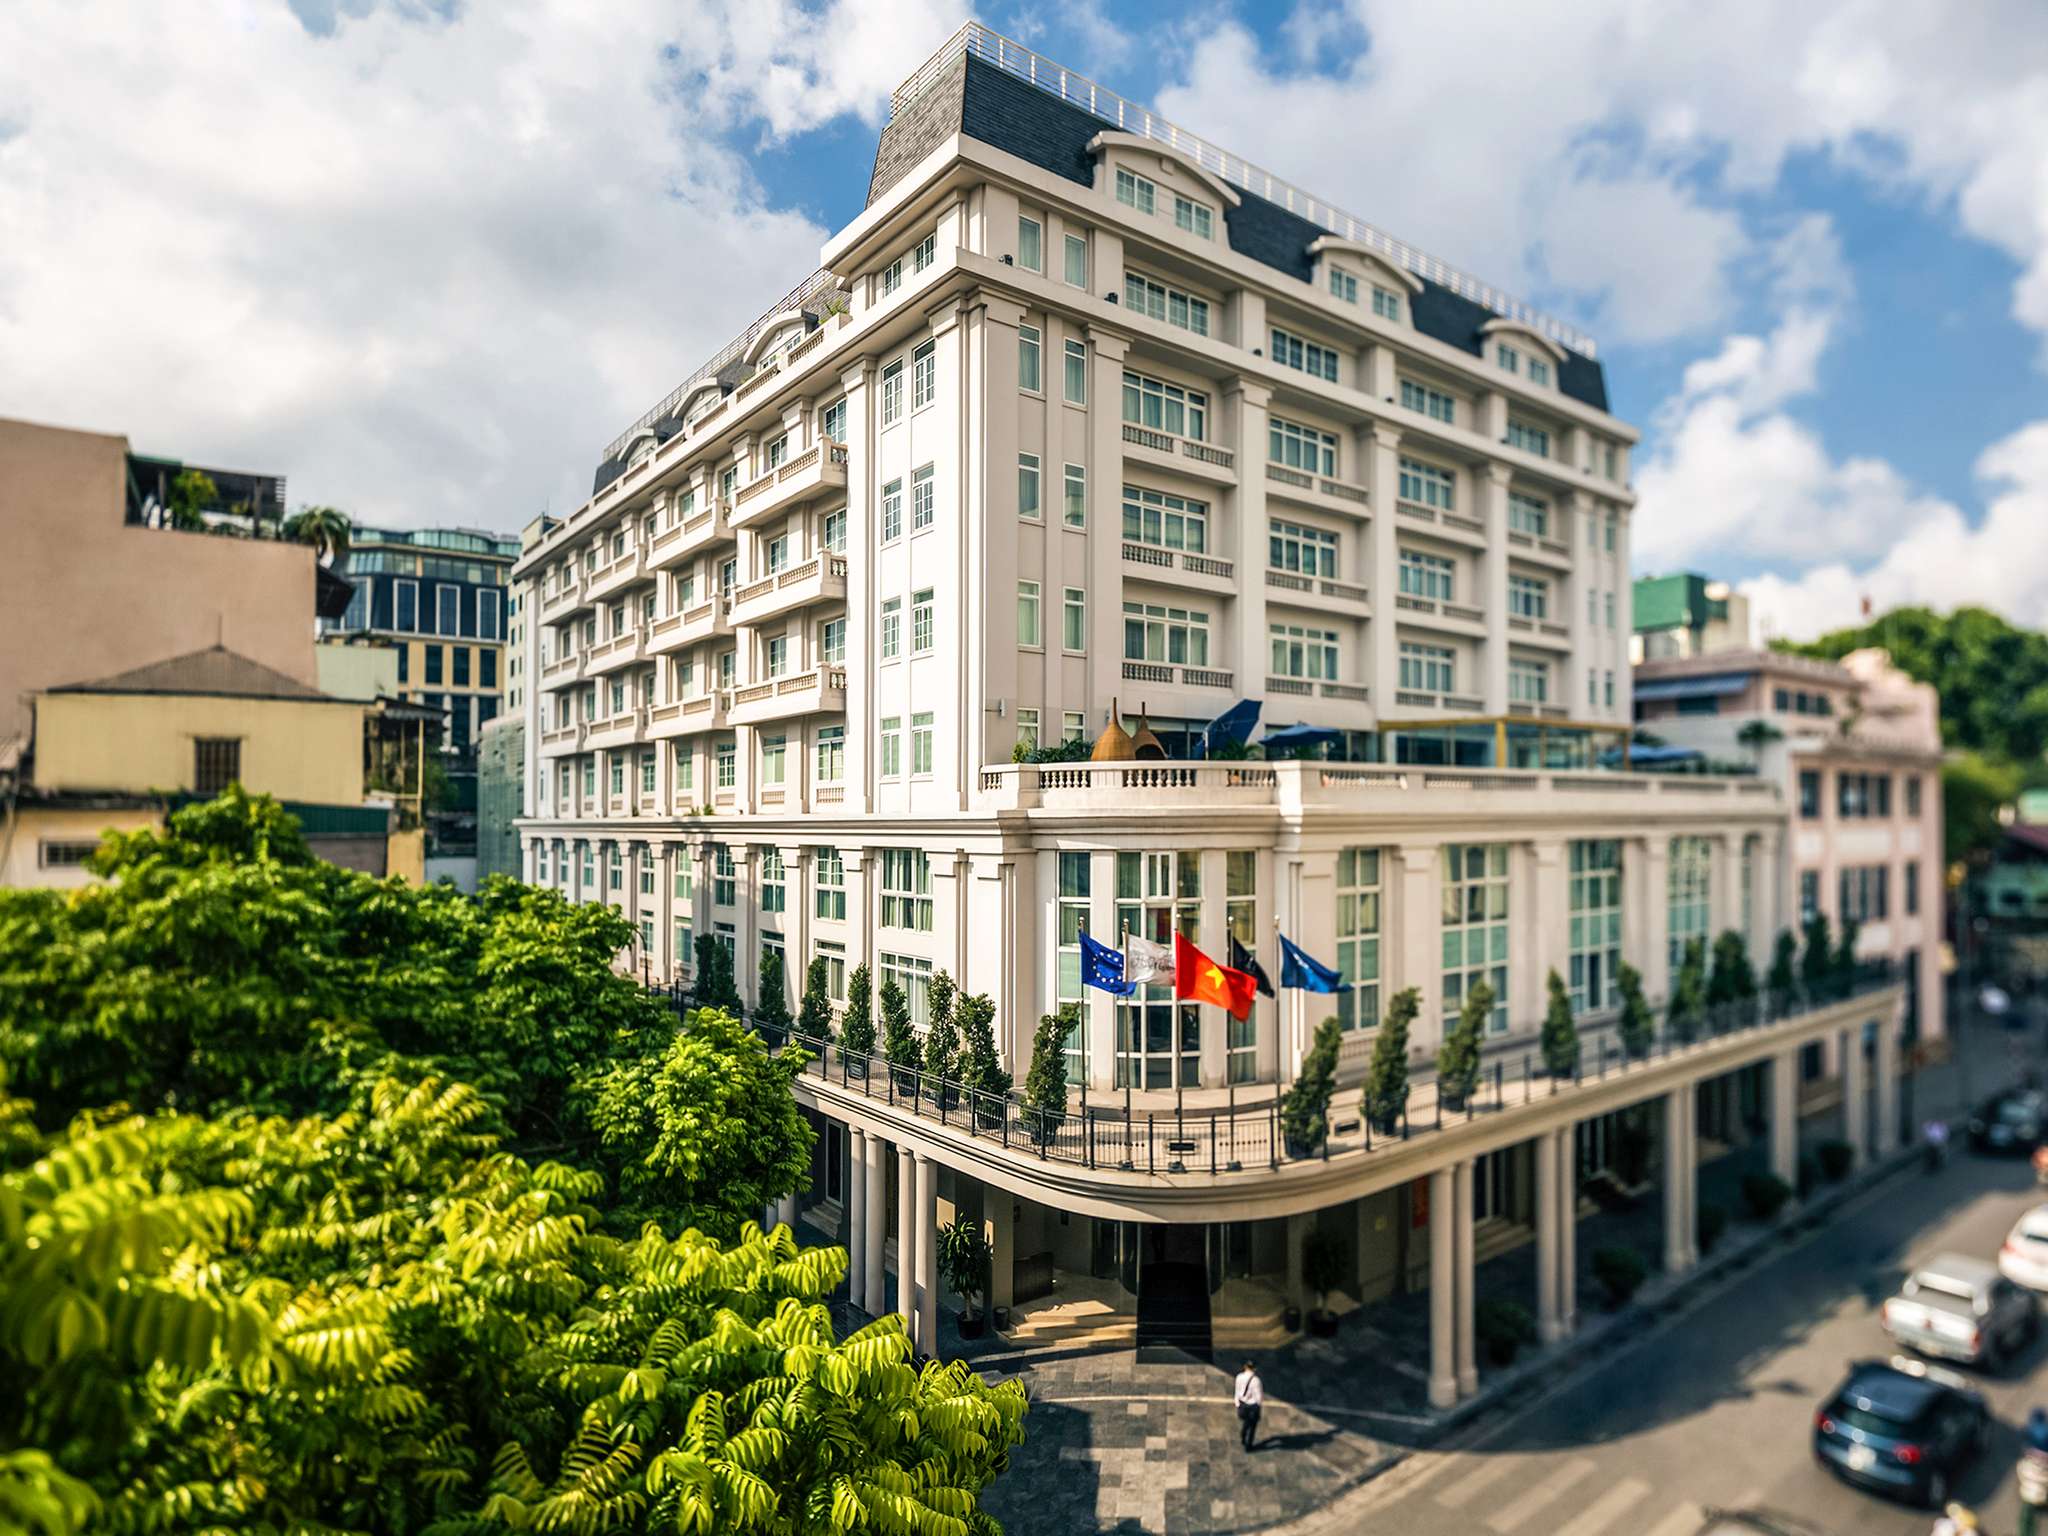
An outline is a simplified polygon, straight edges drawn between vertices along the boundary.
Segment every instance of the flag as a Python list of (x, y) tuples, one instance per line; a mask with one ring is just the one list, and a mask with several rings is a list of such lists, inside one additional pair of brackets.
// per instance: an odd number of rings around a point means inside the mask
[(1080, 934), (1082, 984), (1121, 996), (1128, 996), (1135, 992), (1135, 985), (1124, 977), (1124, 958), (1116, 949), (1097, 941), (1083, 929)]
[(1259, 993), (1269, 997), (1276, 996), (1272, 983), (1253, 952), (1245, 946), (1232, 934), (1229, 938), (1229, 966), (1252, 977)]
[(1163, 944), (1143, 938), (1135, 934), (1125, 934), (1125, 976), (1133, 983), (1170, 981), (1173, 977), (1175, 963), (1173, 951)]
[(1220, 1006), (1242, 1021), (1249, 1014), (1256, 991), (1256, 981), (1247, 973), (1219, 965), (1181, 935), (1176, 934), (1174, 949), (1175, 964), (1174, 979), (1176, 997)]
[(1334, 993), (1341, 989), (1341, 977), (1338, 971), (1319, 962), (1282, 935), (1281, 939), (1283, 972), (1281, 986), (1317, 993)]

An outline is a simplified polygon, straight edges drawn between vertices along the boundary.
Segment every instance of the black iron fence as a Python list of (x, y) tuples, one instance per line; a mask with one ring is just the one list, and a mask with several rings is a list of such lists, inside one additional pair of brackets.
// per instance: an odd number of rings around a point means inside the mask
[[(1614, 1077), (1896, 985), (1898, 975), (1890, 962), (1872, 962), (1822, 985), (1784, 990), (1706, 1007), (1691, 1020), (1659, 1019), (1633, 1047), (1613, 1020), (1582, 1028), (1577, 1057), (1568, 1072), (1549, 1072), (1538, 1049), (1522, 1045), (1486, 1048), (1478, 1078), (1464, 1096), (1445, 1091), (1427, 1060), (1411, 1062), (1408, 1086), (1398, 1112), (1377, 1122), (1364, 1112), (1359, 1085), (1339, 1090), (1325, 1112), (1326, 1133), (1309, 1145), (1289, 1139), (1283, 1124), (1284, 1086), (1258, 1085), (1201, 1092), (1204, 1102), (1190, 1108), (1179, 1089), (1174, 1108), (1135, 1108), (1129, 1088), (1107, 1095), (1074, 1085), (1065, 1110), (1032, 1108), (1011, 1094), (997, 1094), (876, 1055), (847, 1051), (834, 1040), (796, 1031), (762, 1032), (772, 1045), (790, 1045), (805, 1052), (804, 1075), (974, 1139), (990, 1141), (1019, 1154), (1088, 1167), (1174, 1174), (1234, 1172), (1375, 1149)], [(680, 1014), (691, 1005), (685, 988), (652, 988)]]

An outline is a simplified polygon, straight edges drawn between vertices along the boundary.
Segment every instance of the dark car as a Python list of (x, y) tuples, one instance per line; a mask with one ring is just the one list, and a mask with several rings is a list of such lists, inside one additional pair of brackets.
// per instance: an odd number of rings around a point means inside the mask
[(1839, 1476), (1864, 1488), (1938, 1508), (1944, 1505), (1964, 1468), (1982, 1447), (1989, 1423), (1984, 1399), (1959, 1376), (1897, 1356), (1890, 1361), (1868, 1360), (1853, 1365), (1847, 1378), (1814, 1416), (1813, 1447), (1817, 1459)]
[(2032, 1091), (2021, 1091), (2001, 1095), (1987, 1102), (1971, 1114), (1967, 1128), (1973, 1145), (1979, 1151), (2031, 1153), (2044, 1139), (2044, 1105), (2041, 1095)]

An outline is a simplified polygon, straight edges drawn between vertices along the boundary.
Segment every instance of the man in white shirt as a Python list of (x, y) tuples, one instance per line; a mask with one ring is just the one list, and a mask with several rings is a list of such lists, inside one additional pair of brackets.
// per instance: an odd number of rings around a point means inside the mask
[(1263, 1401), (1263, 1390), (1261, 1381), (1252, 1362), (1246, 1361), (1235, 1382), (1235, 1403), (1241, 1426), (1241, 1443), (1247, 1452), (1253, 1449)]

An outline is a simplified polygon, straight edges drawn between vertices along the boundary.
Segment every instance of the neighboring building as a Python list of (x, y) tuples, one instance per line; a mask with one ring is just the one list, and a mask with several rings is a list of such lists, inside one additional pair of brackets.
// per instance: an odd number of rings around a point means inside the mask
[(1633, 584), (1633, 629), (1629, 654), (1633, 663), (1689, 657), (1747, 647), (1752, 643), (1749, 600), (1726, 584), (1695, 574), (1681, 574), (1637, 579)]
[(316, 646), (316, 668), (320, 692), (366, 704), (399, 698), (397, 650), (362, 638), (323, 637)]
[[(1771, 1123), (1770, 1166), (1793, 1172), (1795, 1059), (1806, 1044), (1897, 1015), (1898, 990), (1796, 1015), (1617, 1077), (1363, 1145), (1354, 1094), (1389, 996), (1416, 989), (1418, 1062), (1479, 981), (1495, 988), (1488, 1069), (1521, 1076), (1554, 967), (1591, 1024), (1612, 1021), (1623, 961), (1659, 1000), (1686, 938), (1738, 927), (1765, 953), (1787, 912), (1786, 798), (1767, 780), (1599, 772), (1629, 730), (1629, 448), (1589, 340), (974, 23), (898, 90), (862, 215), (826, 244), (818, 271), (606, 448), (590, 500), (527, 546), (514, 577), (531, 581), (523, 869), (531, 881), (619, 907), (635, 928), (634, 968), (685, 979), (699, 934), (725, 944), (750, 1001), (763, 952), (825, 963), (836, 997), (857, 965), (904, 987), (921, 1026), (935, 970), (994, 1000), (999, 1050), (1021, 1083), (1039, 1018), (1071, 1003), (1069, 1115), (1040, 1147), (1009, 1117), (943, 1109), (838, 1059), (796, 1086), (823, 1131), (809, 1218), (852, 1243), (854, 1299), (880, 1311), (887, 1230), (904, 1260), (898, 1303), (936, 1347), (935, 1223), (958, 1213), (982, 1221), (994, 1241), (996, 1306), (1061, 1287), (1142, 1319), (1155, 1292), (1218, 1328), (1278, 1326), (1313, 1229), (1341, 1243), (1350, 1297), (1431, 1290), (1431, 1397), (1445, 1404), (1472, 1390), (1473, 1243), (1538, 1242), (1544, 1335), (1571, 1331), (1578, 1179), (1605, 1177), (1641, 1117), (1663, 1113), (1672, 1266), (1691, 1263), (1697, 1146)], [(1081, 985), (1080, 934), (1186, 936), (1220, 961), (1239, 939), (1279, 978), (1275, 929), (1342, 973), (1335, 996), (1260, 998), (1242, 1023), (1154, 984), (1126, 1002)], [(1275, 1102), (1326, 1012), (1344, 1025), (1340, 1152), (1296, 1158), (1274, 1136)], [(1193, 761), (1207, 726), (1251, 701), (1346, 761)], [(1890, 1028), (1876, 1031), (1875, 1111), (1851, 1139), (1881, 1149), (1896, 1132)], [(1095, 762), (1013, 761), (1100, 735)]]
[(128, 830), (160, 824), (166, 811), (188, 800), (209, 798), (231, 784), (276, 797), (298, 818), (314, 851), (333, 862), (379, 874), (386, 872), (390, 808), (363, 803), (363, 707), (335, 698), (230, 650), (214, 647), (103, 678), (39, 690), (30, 696), (34, 728), (22, 778), (11, 798), (0, 886), (71, 886), (91, 879), (82, 866), (108, 828)]
[(1881, 650), (1852, 651), (1840, 664), (1780, 652), (1742, 648), (1638, 665), (1635, 671), (1635, 711), (1640, 726), (1674, 748), (1696, 748), (1723, 759), (1748, 759), (1792, 804), (1788, 910), (1800, 922), (1823, 914), (1837, 933), (1846, 917), (1859, 923), (1858, 954), (1896, 961), (1909, 983), (1909, 1022), (1924, 1037), (1941, 1035), (1944, 868), (1939, 703), (1935, 689), (1904, 676)]
[(478, 825), (476, 879), (480, 883), (494, 873), (522, 879), (517, 821), (523, 804), (526, 776), (525, 729), (519, 717), (507, 715), (490, 722), (483, 728), (478, 751)]
[[(0, 529), (5, 535), (5, 557), (0, 559), (0, 765), (22, 748), (30, 725), (28, 696), (39, 690), (111, 675), (218, 644), (310, 688), (318, 682), (311, 636), (315, 613), (338, 614), (348, 595), (345, 585), (317, 564), (311, 547), (296, 543), (178, 531), (164, 526), (162, 497), (183, 464), (133, 455), (125, 438), (0, 419)], [(282, 504), (283, 479), (208, 469), (210, 479), (268, 510)]]

